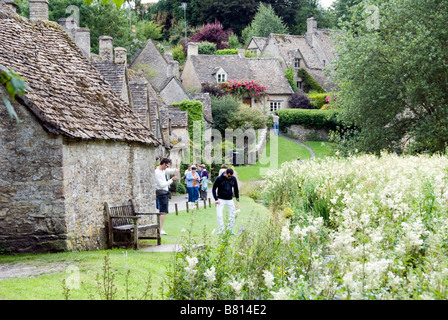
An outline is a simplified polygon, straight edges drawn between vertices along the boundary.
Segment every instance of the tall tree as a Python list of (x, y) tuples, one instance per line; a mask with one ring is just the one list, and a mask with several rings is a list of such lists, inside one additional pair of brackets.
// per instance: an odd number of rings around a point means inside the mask
[(342, 118), (347, 124), (352, 124), (357, 128), (352, 135), (344, 140), (345, 145), (363, 151), (379, 153), (383, 149), (391, 150), (428, 151), (433, 152), (445, 150), (448, 143), (448, 50), (448, 26), (445, 21), (448, 14), (448, 2), (441, 0), (374, 0), (353, 7), (351, 11), (352, 20), (344, 25), (337, 48), (338, 54), (334, 67), (334, 77), (340, 89), (339, 100), (343, 107)]
[(243, 30), (242, 35), (245, 45), (249, 42), (251, 38), (255, 36), (260, 37), (268, 37), (270, 33), (276, 33), (285, 34), (289, 32), (287, 27), (281, 18), (277, 16), (271, 5), (265, 5), (260, 2), (257, 12), (249, 26), (248, 26)]
[(248, 25), (255, 14), (257, 10), (258, 1), (254, 0), (247, 0), (243, 1), (237, 0), (228, 0), (224, 1), (218, 0), (210, 0), (206, 1), (201, 1), (199, 4), (200, 19), (205, 22), (214, 22), (216, 18), (222, 23), (225, 29), (232, 29), (234, 33), (240, 35), (242, 30)]

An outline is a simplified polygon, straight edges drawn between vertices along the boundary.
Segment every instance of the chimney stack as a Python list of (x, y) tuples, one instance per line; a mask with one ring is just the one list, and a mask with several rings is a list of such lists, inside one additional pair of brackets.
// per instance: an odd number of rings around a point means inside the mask
[(109, 36), (100, 36), (99, 39), (99, 55), (104, 59), (102, 60), (113, 62), (113, 38)]
[(18, 5), (13, 1), (15, 0), (5, 0), (6, 5), (13, 11), (16, 13), (17, 13), (17, 11)]
[(29, 0), (29, 16), (31, 21), (40, 20), (44, 21), (48, 21), (49, 17), (48, 6), (48, 0)]
[(91, 49), (90, 42), (90, 29), (82, 27), (83, 28), (77, 28), (76, 31), (75, 38), (75, 42), (79, 48), (83, 51), (84, 55), (90, 60), (90, 53)]
[(307, 33), (314, 33), (317, 29), (317, 19), (313, 17), (311, 17), (307, 19)]
[(115, 57), (114, 57), (116, 65), (117, 64), (127, 64), (127, 51), (126, 49), (121, 47), (118, 47), (114, 49), (114, 53)]
[(241, 58), (245, 58), (245, 48), (238, 48), (238, 56)]
[(187, 56), (197, 56), (198, 54), (198, 43), (190, 42), (189, 44), (188, 42)]

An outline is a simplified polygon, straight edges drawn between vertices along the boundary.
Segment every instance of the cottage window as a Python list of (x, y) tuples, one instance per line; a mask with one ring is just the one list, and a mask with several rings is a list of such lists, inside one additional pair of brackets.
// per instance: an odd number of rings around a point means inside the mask
[(281, 109), (281, 101), (270, 101), (270, 111), (273, 112), (277, 110)]
[(297, 69), (301, 67), (301, 59), (299, 58), (295, 58), (294, 63), (294, 67)]
[(303, 88), (303, 82), (301, 81), (297, 81), (297, 88), (300, 90), (304, 89)]
[(224, 73), (218, 73), (217, 76), (217, 82), (219, 83), (226, 82), (226, 74)]

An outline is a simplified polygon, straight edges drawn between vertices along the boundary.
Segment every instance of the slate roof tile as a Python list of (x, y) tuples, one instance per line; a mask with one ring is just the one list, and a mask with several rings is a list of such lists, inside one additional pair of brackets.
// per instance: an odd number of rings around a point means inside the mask
[(123, 101), (85, 57), (82, 52), (58, 24), (50, 22), (31, 22), (15, 14), (0, 0), (0, 64), (13, 69), (19, 74), (26, 78), (31, 91), (18, 99), (33, 113), (37, 116), (43, 126), (49, 131), (53, 133), (75, 138), (132, 141), (140, 142), (159, 146), (160, 142), (146, 126), (140, 122), (130, 106)]

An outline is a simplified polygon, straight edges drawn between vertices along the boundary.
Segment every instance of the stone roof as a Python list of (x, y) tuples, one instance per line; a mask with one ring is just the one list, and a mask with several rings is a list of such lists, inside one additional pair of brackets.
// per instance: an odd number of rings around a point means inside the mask
[[(227, 80), (243, 79), (256, 80), (260, 85), (264, 85), (268, 94), (292, 94), (293, 92), (285, 76), (277, 59), (271, 58), (242, 58), (237, 55), (193, 55), (188, 57), (190, 58), (195, 70), (201, 84), (208, 83), (216, 83), (216, 73), (222, 68), (227, 74)], [(271, 75), (276, 74), (275, 78)]]
[(171, 126), (174, 128), (184, 127), (187, 128), (188, 126), (188, 112), (186, 111), (182, 111), (176, 106), (169, 106), (168, 105), (167, 110), (170, 116), (171, 122)]
[(317, 55), (309, 44), (304, 36), (291, 35), (279, 34), (270, 34), (270, 40), (278, 49), (281, 55), (287, 64), (289, 66), (293, 65), (295, 56), (296, 56), (298, 50), (300, 50), (302, 57), (308, 68), (315, 69), (320, 69), (323, 67), (319, 60)]
[(123, 85), (125, 81), (126, 68), (126, 64), (118, 64), (112, 63), (106, 60), (101, 61), (97, 60), (92, 60), (91, 63), (96, 68), (109, 84), (114, 91), (121, 97), (123, 92)]
[(134, 56), (129, 66), (131, 69), (135, 69), (140, 64), (145, 65), (149, 65), (152, 71), (154, 71), (154, 76), (151, 77), (150, 81), (158, 91), (165, 82), (167, 75), (168, 62), (165, 58), (163, 54), (161, 54), (157, 47), (151, 39), (149, 39), (146, 44), (147, 45)]
[(259, 49), (261, 51), (262, 51), (267, 41), (267, 38), (265, 37), (252, 37), (251, 39), (254, 43)]
[(101, 75), (89, 62), (82, 52), (66, 33), (55, 23), (45, 21), (31, 22), (17, 15), (5, 7), (4, 3), (0, 0), (0, 64), (13, 69), (19, 74), (26, 78), (31, 91), (24, 96), (18, 98), (37, 118), (43, 127), (49, 132), (75, 138), (90, 139), (132, 141), (159, 146), (160, 142), (145, 125), (140, 122), (130, 106), (120, 99)]

